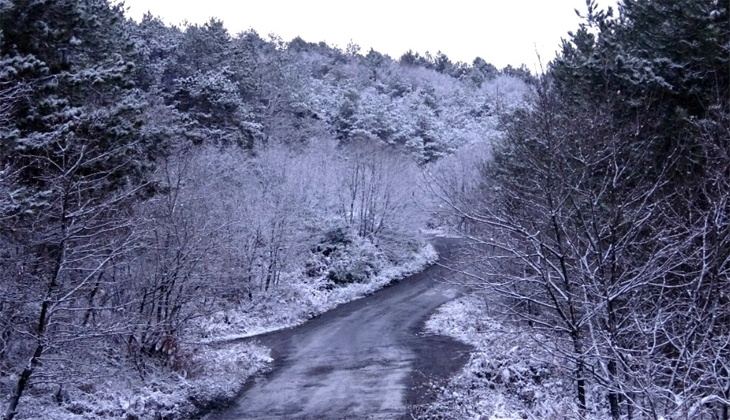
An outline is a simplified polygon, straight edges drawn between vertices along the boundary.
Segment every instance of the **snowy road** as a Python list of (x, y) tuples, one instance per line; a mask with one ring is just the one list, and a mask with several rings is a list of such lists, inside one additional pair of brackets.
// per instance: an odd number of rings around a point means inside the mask
[[(454, 298), (460, 293), (457, 287), (437, 282), (449, 275), (442, 267), (434, 266), (422, 272), (365, 298), (341, 306), (299, 327), (259, 337), (262, 342), (273, 349), (276, 361), (271, 372), (255, 380), (230, 409), (209, 416), (211, 420), (274, 419), (388, 419), (408, 418), (409, 405), (422, 403), (429, 398), (423, 387), (431, 379), (443, 379), (458, 371), (468, 359), (468, 347), (447, 337), (422, 335), (420, 331), (429, 314), (440, 305)], [(442, 257), (447, 256), (451, 247), (449, 239), (436, 239), (434, 244)]]

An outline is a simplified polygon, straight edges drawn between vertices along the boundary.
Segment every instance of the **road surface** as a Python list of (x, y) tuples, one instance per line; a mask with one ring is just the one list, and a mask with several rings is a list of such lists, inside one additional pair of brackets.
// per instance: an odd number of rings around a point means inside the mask
[[(444, 267), (432, 266), (422, 272), (364, 298), (341, 306), (316, 318), (301, 326), (257, 337), (263, 344), (272, 348), (275, 361), (270, 372), (252, 380), (235, 404), (223, 411), (207, 416), (211, 420), (275, 419), (407, 419), (412, 405), (425, 403), (431, 398), (426, 385), (430, 380), (442, 381), (458, 371), (468, 360), (469, 347), (447, 337), (427, 335), (422, 332), (424, 322), (437, 307), (461, 294), (460, 288), (441, 282), (450, 275)], [(443, 258), (449, 255), (452, 240), (437, 238), (434, 244)]]

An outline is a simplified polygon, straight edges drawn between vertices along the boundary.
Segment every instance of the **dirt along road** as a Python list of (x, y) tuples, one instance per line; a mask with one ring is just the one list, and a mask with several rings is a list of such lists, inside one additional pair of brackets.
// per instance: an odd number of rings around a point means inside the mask
[[(233, 406), (223, 411), (207, 416), (211, 420), (275, 419), (392, 419), (411, 418), (409, 412), (411, 405), (424, 403), (431, 398), (426, 385), (430, 380), (443, 381), (460, 369), (468, 359), (469, 347), (447, 337), (427, 335), (422, 332), (424, 322), (437, 307), (459, 295), (461, 291), (458, 287), (441, 282), (450, 275), (447, 269), (433, 265), (422, 272), (364, 298), (341, 306), (316, 318), (301, 326), (257, 337), (263, 344), (272, 348), (275, 361), (270, 371), (252, 381)], [(448, 258), (453, 244), (452, 240), (437, 238), (433, 241), (442, 258)]]

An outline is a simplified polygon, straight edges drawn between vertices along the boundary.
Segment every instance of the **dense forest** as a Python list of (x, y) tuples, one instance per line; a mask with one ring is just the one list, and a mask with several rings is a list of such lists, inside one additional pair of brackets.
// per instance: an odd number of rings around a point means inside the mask
[(677, 418), (729, 419), (730, 401), (730, 22), (727, 3), (716, 0), (621, 0), (617, 10), (601, 10), (590, 0), (581, 26), (567, 35), (557, 57), (535, 76), (524, 67), (498, 69), (481, 58), (455, 64), (444, 53), (391, 57), (350, 44), (344, 49), (296, 38), (288, 42), (249, 31), (231, 35), (217, 18), (202, 25), (169, 26), (150, 14), (137, 23), (125, 16), (124, 6), (104, 0), (0, 0), (0, 391), (3, 419), (187, 419), (238, 393), (243, 371), (260, 369), (270, 358), (261, 348), (245, 344), (224, 348), (205, 344), (222, 337), (292, 325), (418, 269), (434, 260), (422, 232), (426, 227), (446, 229), (464, 238), (466, 249), (450, 268), (490, 304), (462, 324), (493, 318), (524, 331), (541, 362), (497, 367), (473, 355), (468, 378), (453, 384), (467, 400), (446, 396), (422, 413), (425, 418), (490, 418), (479, 390), (511, 392), (509, 403), (525, 418)]
[[(482, 358), (481, 373), (465, 384), (486, 389), (505, 388), (518, 398), (514, 405), (535, 418), (729, 419), (730, 400), (730, 24), (727, 1), (697, 0), (625, 0), (614, 10), (602, 10), (589, 0), (583, 24), (564, 41), (560, 53), (533, 87), (527, 106), (501, 117), (504, 136), (493, 143), (491, 158), (472, 163), (474, 179), (454, 169), (438, 177), (436, 192), (459, 219), (460, 231), (471, 240), (470, 255), (459, 269), (493, 298), (491, 310), (530, 330), (531, 347), (540, 347), (542, 360), (523, 364), (504, 352), (501, 367), (496, 359)], [(558, 373), (568, 382), (554, 381)]]
[(406, 53), (399, 61), (371, 50), (365, 55), (353, 43), (343, 50), (321, 43), (261, 37), (252, 30), (232, 36), (216, 18), (202, 25), (169, 26), (149, 14), (138, 23), (126, 17), (124, 7), (104, 0), (3, 1), (1, 5), (0, 260), (0, 383), (5, 418), (182, 418), (236, 392), (241, 380), (228, 377), (262, 363), (267, 356), (250, 346), (227, 352), (200, 344), (205, 340), (293, 324), (433, 261), (419, 231), (431, 220), (420, 168), (467, 145), (482, 144), (497, 133), (498, 113), (518, 103), (532, 77), (524, 68), (498, 70), (480, 58), (470, 65), (451, 62), (446, 55)]

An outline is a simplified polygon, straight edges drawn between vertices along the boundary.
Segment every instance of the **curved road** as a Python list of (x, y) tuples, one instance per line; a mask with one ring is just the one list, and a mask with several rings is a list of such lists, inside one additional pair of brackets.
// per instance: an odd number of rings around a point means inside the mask
[[(431, 398), (425, 385), (431, 380), (443, 380), (460, 369), (468, 359), (469, 347), (449, 338), (422, 334), (423, 323), (437, 307), (459, 295), (458, 287), (437, 282), (449, 275), (445, 268), (432, 266), (422, 272), (364, 298), (340, 306), (298, 327), (257, 337), (263, 344), (272, 348), (275, 361), (270, 371), (252, 381), (232, 407), (209, 416), (210, 420), (277, 419), (388, 419), (411, 418), (409, 411), (412, 406), (426, 402)], [(438, 238), (433, 241), (442, 258), (448, 258), (452, 245), (451, 240)]]

